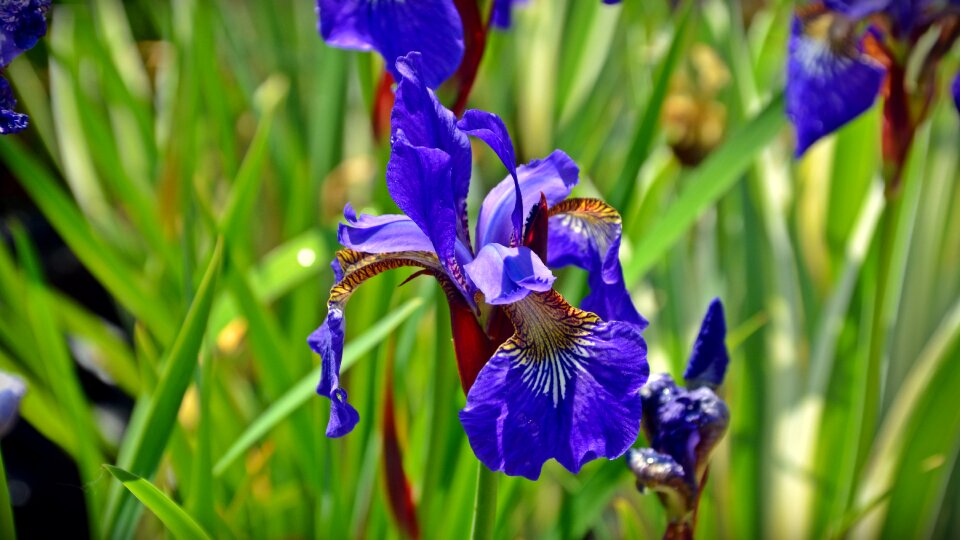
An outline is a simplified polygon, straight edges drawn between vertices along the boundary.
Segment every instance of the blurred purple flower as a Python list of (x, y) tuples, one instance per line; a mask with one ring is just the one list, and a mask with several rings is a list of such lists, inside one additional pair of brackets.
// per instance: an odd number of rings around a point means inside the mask
[[(40, 38), (46, 34), (47, 27), (44, 16), (50, 5), (50, 0), (3, 0), (0, 4), (0, 73), (16, 56), (33, 47)], [(0, 74), (0, 134), (16, 133), (26, 128), (28, 124), (28, 116), (15, 112), (16, 101), (8, 83)]]
[(26, 392), (26, 386), (24, 382), (20, 377), (6, 372), (0, 371), (0, 437), (2, 437), (11, 431), (19, 416), (20, 403)]
[[(403, 215), (358, 216), (348, 204), (338, 237), (343, 246), (334, 265), (338, 281), (331, 290), (326, 320), (307, 340), (324, 362), (318, 393), (331, 399), (332, 407), (326, 435), (337, 438), (351, 431), (359, 419), (338, 379), (344, 339), (343, 309), (349, 296), (364, 280), (386, 270), (412, 265), (437, 279), (447, 294), (459, 370), (468, 401), (459, 416), (475, 455), (491, 469), (536, 480), (544, 462), (552, 457), (574, 473), (588, 460), (621, 456), (639, 434), (641, 410), (640, 388), (647, 379), (646, 345), (641, 333), (647, 322), (635, 311), (624, 285), (618, 258), (621, 230), (620, 215), (600, 200), (567, 198), (578, 179), (579, 169), (567, 155), (557, 150), (545, 159), (517, 167), (512, 142), (503, 122), (495, 114), (470, 110), (459, 120), (437, 100), (423, 80), (424, 59), (413, 52), (396, 63), (400, 78), (392, 118), (392, 151), (387, 170), (387, 188)], [(469, 136), (484, 141), (503, 162), (509, 174), (482, 201), (472, 243), (466, 209), (472, 160)], [(548, 266), (576, 265), (591, 274), (590, 312), (572, 307), (552, 287), (555, 278)]]
[(393, 0), (318, 0), (319, 30), (324, 40), (332, 46), (363, 51), (376, 50), (383, 58), (387, 68), (397, 81), (401, 76), (395, 67), (397, 59), (415, 50), (423, 55), (423, 72), (421, 76), (429, 88), (436, 88), (454, 73), (460, 64), (464, 51), (463, 27), (460, 16), (452, 0), (418, 0), (411, 2), (401, 2)]
[[(813, 143), (836, 130), (872, 107), (884, 88), (889, 92), (885, 106), (884, 159), (893, 166), (895, 184), (917, 125), (923, 119), (916, 114), (928, 110), (924, 103), (933, 94), (922, 88), (931, 84), (936, 65), (957, 38), (950, 21), (960, 3), (955, 0), (825, 0), (799, 6), (792, 22), (788, 53), (786, 94), (787, 114), (795, 128), (797, 137), (796, 156), (801, 156)], [(942, 37), (923, 57), (922, 79), (915, 84), (918, 88), (912, 93), (904, 82), (906, 70), (900, 57), (907, 58), (921, 36), (934, 27)], [(908, 53), (893, 54), (893, 49)]]
[(652, 376), (641, 392), (644, 411), (643, 428), (652, 448), (634, 449), (628, 453), (628, 464), (635, 474), (639, 489), (656, 491), (667, 508), (671, 525), (679, 528), (692, 527), (692, 516), (696, 510), (705, 476), (710, 454), (725, 433), (729, 422), (729, 412), (726, 404), (713, 391), (722, 383), (729, 359), (725, 343), (726, 329), (722, 303), (716, 298), (711, 304), (704, 319), (684, 376), (686, 387), (679, 387), (667, 373)]

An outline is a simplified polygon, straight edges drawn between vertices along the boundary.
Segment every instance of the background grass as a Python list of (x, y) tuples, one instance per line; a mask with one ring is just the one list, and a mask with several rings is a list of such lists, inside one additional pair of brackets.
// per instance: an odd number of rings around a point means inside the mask
[[(369, 112), (381, 67), (376, 57), (326, 48), (318, 35), (311, 1), (92, 0), (54, 5), (48, 37), (6, 72), (33, 124), (24, 135), (0, 138), (0, 159), (30, 200), (111, 298), (119, 326), (49, 284), (32, 236), (8, 213), (12, 241), (0, 250), (0, 368), (20, 374), (29, 384), (22, 418), (77, 464), (92, 537), (155, 533), (171, 523), (190, 534), (218, 537), (398, 537), (385, 490), (381, 420), (385, 385), (392, 381), (404, 463), (425, 537), (465, 536), (470, 527), (477, 466), (455, 414), (465, 403), (455, 371), (445, 302), (433, 283), (421, 280), (397, 289), (403, 273), (380, 276), (359, 289), (348, 309), (347, 381), (362, 420), (354, 434), (336, 441), (324, 438), (328, 403), (312, 394), (317, 362), (304, 340), (323, 318), (339, 212), (346, 201), (374, 214), (393, 211), (383, 180), (389, 149), (372, 138)], [(733, 361), (723, 392), (732, 412), (732, 428), (715, 455), (700, 514), (699, 538), (819, 537), (832, 536), (946, 537), (960, 530), (960, 475), (955, 474), (960, 432), (955, 396), (960, 389), (960, 204), (957, 112), (943, 99), (917, 137), (899, 199), (884, 201), (879, 173), (879, 113), (871, 111), (795, 162), (780, 95), (791, 2), (706, 1), (672, 14), (666, 1), (627, 1), (617, 8), (580, 0), (538, 0), (518, 13), (512, 31), (492, 33), (470, 106), (498, 113), (510, 127), (522, 163), (561, 147), (581, 165), (580, 195), (599, 195), (616, 204), (624, 217), (623, 265), (634, 300), (651, 323), (647, 334), (653, 370), (680, 374), (708, 299), (719, 295), (726, 302)], [(601, 538), (660, 535), (665, 519), (655, 498), (639, 495), (623, 462), (594, 462), (575, 477), (551, 462), (539, 482), (500, 478), (496, 537)], [(701, 43), (715, 50), (733, 77), (716, 99), (726, 107), (726, 139), (700, 167), (684, 170), (669, 152), (661, 119), (672, 75), (690, 68), (690, 52)], [(111, 429), (81, 380), (94, 369), (136, 403), (125, 431)], [(505, 173), (488, 152), (477, 152), (470, 209)], [(566, 271), (558, 283), (568, 299), (583, 296), (584, 276)], [(74, 362), (78, 342), (89, 352), (83, 365)]]

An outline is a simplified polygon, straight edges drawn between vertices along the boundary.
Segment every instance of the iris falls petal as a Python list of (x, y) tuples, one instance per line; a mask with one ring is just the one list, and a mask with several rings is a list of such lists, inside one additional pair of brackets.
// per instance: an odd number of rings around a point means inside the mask
[(619, 259), (622, 225), (621, 217), (614, 208), (597, 199), (568, 199), (550, 208), (548, 243), (548, 265), (552, 267), (575, 265), (587, 271), (591, 292), (584, 300), (583, 309), (594, 311), (604, 319), (630, 322), (645, 327), (647, 323), (633, 305), (625, 285)]
[(402, 267), (418, 267), (429, 271), (442, 280), (443, 272), (435, 255), (428, 252), (404, 252), (384, 254), (368, 254), (346, 249), (338, 252), (334, 267), (338, 280), (331, 289), (327, 305), (328, 310), (324, 323), (308, 337), (308, 345), (321, 357), (322, 365), (321, 378), (317, 387), (317, 393), (331, 399), (331, 410), (326, 433), (328, 437), (340, 437), (350, 432), (359, 420), (359, 415), (347, 400), (347, 393), (340, 385), (340, 371), (343, 353), (345, 328), (344, 309), (349, 298), (360, 284), (368, 279), (385, 271)]
[(646, 344), (637, 325), (621, 322), (605, 322), (596, 315), (570, 306), (556, 291), (533, 293), (522, 300), (504, 307), (515, 328), (515, 334), (502, 345), (480, 372), (468, 394), (466, 406), (460, 413), (460, 418), (475, 454), (490, 469), (534, 479), (539, 477), (543, 463), (552, 457), (572, 472), (578, 472), (585, 462), (602, 457), (612, 459), (622, 455), (638, 435), (641, 415), (640, 389), (647, 378)]
[(398, 81), (401, 75), (395, 63), (398, 58), (416, 50), (424, 56), (423, 80), (431, 88), (436, 88), (455, 72), (460, 64), (464, 51), (463, 27), (460, 17), (452, 0), (423, 0), (409, 1), (387, 0), (319, 0), (317, 5), (319, 13), (319, 30), (325, 41), (332, 46), (358, 50), (376, 50), (383, 58), (387, 68)]
[(885, 75), (884, 66), (862, 53), (862, 38), (858, 44), (853, 35), (854, 29), (851, 21), (838, 14), (825, 13), (803, 21), (799, 18), (793, 19), (789, 43), (786, 92), (786, 113), (796, 129), (797, 140), (796, 155), (800, 156), (816, 141), (839, 128), (871, 107), (879, 94)]
[(338, 240), (344, 247), (357, 251), (368, 253), (385, 253), (403, 251), (434, 251), (433, 245), (429, 238), (422, 232), (418, 225), (405, 215), (388, 215), (374, 216), (361, 214), (358, 216), (349, 203), (345, 207), (344, 216), (348, 223), (339, 225)]

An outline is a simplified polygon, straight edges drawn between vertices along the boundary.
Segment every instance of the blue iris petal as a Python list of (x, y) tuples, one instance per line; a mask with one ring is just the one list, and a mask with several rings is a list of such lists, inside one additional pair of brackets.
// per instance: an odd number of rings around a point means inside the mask
[(500, 244), (488, 244), (477, 255), (473, 261), (465, 265), (465, 269), (472, 281), (483, 293), (487, 304), (495, 305), (512, 303), (520, 300), (532, 292), (544, 292), (550, 290), (555, 279), (550, 271), (533, 251), (526, 247), (507, 247)]
[(396, 60), (416, 50), (424, 56), (423, 78), (427, 87), (436, 88), (454, 73), (459, 66), (464, 53), (463, 29), (460, 17), (452, 0), (420, 0), (403, 2), (394, 0), (318, 0), (319, 30), (325, 41), (332, 46), (360, 50), (375, 50), (381, 54), (388, 69), (398, 81), (403, 75), (395, 64)]
[[(573, 160), (566, 154), (558, 149), (546, 157), (518, 167), (517, 174), (522, 200), (522, 215), (527, 216), (539, 201), (541, 192), (546, 196), (548, 206), (555, 205), (566, 198), (578, 181), (579, 169)], [(476, 237), (478, 248), (490, 243), (510, 244), (513, 224), (512, 219), (516, 206), (516, 190), (512, 177), (508, 176), (487, 193), (481, 205), (476, 226)]]
[(19, 377), (15, 375), (0, 371), (0, 437), (8, 433), (13, 427), (19, 417), (20, 404), (22, 399), (26, 392), (26, 386), (23, 380)]
[(349, 202), (343, 212), (348, 223), (339, 225), (338, 234), (338, 241), (345, 247), (361, 252), (374, 254), (405, 251), (433, 251), (433, 244), (414, 221), (404, 215), (389, 215), (373, 216), (361, 214), (357, 216)]
[(0, 134), (9, 134), (18, 132), (24, 130), (28, 124), (28, 118), (26, 114), (18, 113), (13, 110), (16, 105), (16, 100), (10, 87), (8, 82), (0, 75)]
[(834, 131), (870, 108), (879, 94), (885, 75), (883, 66), (861, 53), (858, 46), (852, 51), (837, 51), (824, 38), (806, 35), (799, 19), (794, 17), (789, 44), (786, 93), (786, 113), (795, 127), (797, 138), (796, 156), (800, 156), (816, 141)]
[(470, 143), (467, 135), (457, 128), (456, 117), (439, 102), (431, 90), (425, 86), (421, 77), (425, 61), (419, 53), (412, 53), (397, 61), (397, 68), (401, 75), (391, 116), (392, 150), (387, 172), (387, 184), (391, 195), (401, 210), (415, 222), (432, 241), (441, 260), (447, 263), (454, 249), (454, 240), (459, 239), (466, 246), (470, 245), (466, 208), (471, 171), (471, 158)]
[(463, 117), (458, 123), (458, 128), (468, 135), (481, 139), (495, 152), (507, 169), (513, 181), (515, 194), (515, 203), (511, 215), (512, 233), (511, 244), (518, 246), (522, 233), (524, 213), (521, 188), (518, 177), (515, 155), (511, 138), (502, 120), (497, 115), (485, 111), (469, 110), (464, 113)]
[(594, 315), (569, 306), (558, 293), (552, 291), (530, 295), (506, 308), (517, 329), (515, 335), (501, 346), (481, 371), (468, 394), (466, 407), (460, 412), (460, 418), (475, 454), (490, 469), (535, 480), (539, 477), (543, 463), (552, 457), (574, 474), (588, 461), (601, 457), (612, 459), (622, 455), (638, 436), (641, 412), (640, 389), (647, 377), (646, 346), (639, 328), (629, 323), (602, 321)]
[(575, 265), (587, 271), (591, 291), (581, 305), (582, 309), (592, 311), (605, 320), (621, 320), (646, 328), (647, 322), (637, 311), (624, 284), (619, 258), (622, 228), (620, 215), (611, 207), (600, 201), (592, 199), (568, 200), (551, 210), (548, 239), (548, 264), (552, 267)]
[(328, 310), (328, 314), (322, 325), (309, 336), (308, 344), (322, 359), (321, 378), (317, 387), (317, 393), (331, 399), (331, 413), (326, 432), (327, 437), (340, 437), (350, 432), (359, 420), (359, 415), (347, 401), (347, 394), (340, 386), (339, 376), (344, 344), (344, 319), (342, 309), (331, 306)]
[(704, 318), (684, 375), (688, 387), (693, 388), (704, 386), (715, 388), (722, 383), (729, 361), (729, 357), (725, 342), (726, 334), (726, 326), (722, 302), (717, 298), (712, 301)]
[(50, 5), (50, 0), (23, 0), (14, 2), (0, 2), (0, 67), (5, 67), (18, 55), (34, 46), (39, 39), (46, 34), (47, 28), (44, 16)]

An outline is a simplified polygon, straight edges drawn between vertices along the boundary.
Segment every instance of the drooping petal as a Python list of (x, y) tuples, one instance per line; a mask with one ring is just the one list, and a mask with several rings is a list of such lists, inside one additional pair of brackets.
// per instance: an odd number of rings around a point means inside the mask
[(387, 270), (403, 267), (416, 267), (428, 270), (442, 280), (445, 276), (435, 255), (428, 252), (406, 252), (383, 254), (367, 254), (346, 249), (338, 252), (335, 271), (339, 279), (331, 289), (327, 305), (328, 310), (323, 324), (308, 337), (308, 345), (321, 357), (322, 365), (321, 377), (317, 387), (317, 393), (331, 399), (331, 410), (326, 433), (328, 437), (340, 437), (350, 432), (359, 420), (359, 415), (347, 400), (347, 393), (340, 385), (340, 371), (344, 345), (345, 323), (343, 311), (350, 296), (366, 280)]
[(619, 251), (622, 229), (622, 221), (618, 212), (604, 202), (594, 199), (568, 199), (550, 208), (548, 243), (548, 266), (555, 267), (574, 265), (587, 271), (591, 292), (584, 300), (583, 309), (593, 311), (606, 320), (619, 320), (629, 322), (645, 327), (647, 323), (635, 308), (626, 289), (619, 260)]
[(711, 388), (716, 388), (722, 383), (729, 361), (729, 357), (725, 342), (726, 334), (726, 326), (722, 302), (717, 298), (712, 301), (704, 318), (685, 371), (684, 378), (689, 388), (704, 386)]
[(458, 126), (464, 133), (482, 140), (494, 151), (503, 163), (513, 181), (515, 194), (514, 201), (514, 207), (511, 214), (512, 234), (510, 241), (510, 245), (519, 245), (522, 232), (524, 213), (522, 193), (518, 178), (515, 154), (512, 141), (508, 131), (501, 118), (492, 113), (478, 110), (468, 110), (464, 114), (462, 119), (458, 122)]
[(399, 80), (400, 75), (395, 63), (397, 59), (414, 51), (420, 52), (424, 58), (423, 80), (431, 88), (436, 88), (454, 73), (459, 65), (464, 53), (463, 30), (461, 20), (452, 0), (425, 0), (407, 1), (385, 0), (318, 0), (319, 30), (325, 41), (332, 46), (358, 50), (376, 50), (384, 59), (386, 68)]
[(496, 305), (513, 303), (524, 298), (532, 292), (544, 292), (551, 289), (555, 277), (534, 252), (526, 247), (507, 247), (500, 244), (487, 244), (477, 255), (473, 261), (465, 265), (465, 270), (473, 282), (484, 295), (486, 304)]
[[(522, 216), (527, 216), (535, 205), (539, 202), (541, 192), (545, 195), (548, 205), (555, 205), (566, 198), (578, 181), (579, 169), (573, 160), (561, 150), (556, 150), (547, 157), (518, 167), (517, 171), (519, 186), (522, 196)], [(516, 188), (511, 177), (507, 177), (489, 191), (482, 203), (478, 216), (476, 231), (477, 248), (493, 242), (509, 245), (512, 232), (512, 216), (516, 206)]]
[(471, 169), (470, 143), (467, 135), (457, 128), (455, 116), (441, 105), (433, 93), (423, 83), (420, 77), (423, 67), (423, 59), (419, 53), (412, 53), (396, 62), (402, 77), (399, 84), (391, 117), (392, 149), (387, 171), (387, 183), (390, 194), (400, 209), (416, 223), (431, 241), (438, 256), (469, 299), (469, 285), (461, 281), (462, 273), (455, 259), (456, 243), (457, 238), (466, 247), (471, 246), (466, 208)]
[(0, 438), (11, 431), (16, 422), (19, 417), (20, 403), (26, 392), (26, 385), (20, 377), (6, 372), (0, 371)]
[(24, 130), (28, 124), (28, 118), (26, 114), (18, 113), (13, 110), (16, 105), (16, 101), (11, 88), (5, 78), (0, 75), (0, 134), (9, 134), (18, 132)]
[(634, 324), (641, 328), (646, 328), (649, 323), (637, 310), (625, 284), (622, 270), (618, 264), (612, 281), (608, 282), (604, 279), (602, 272), (588, 272), (588, 284), (590, 291), (582, 300), (580, 306), (584, 310), (594, 312), (608, 320), (613, 320), (629, 322)]
[[(884, 66), (862, 53), (862, 39), (857, 42), (853, 35), (854, 26), (839, 15), (827, 13), (802, 22), (796, 16), (792, 23), (788, 56), (786, 92), (786, 113), (795, 128), (797, 139), (796, 156), (802, 155), (814, 142), (834, 131), (870, 108), (879, 94), (885, 75)], [(849, 40), (836, 38), (838, 33), (849, 33)], [(836, 25), (843, 25), (839, 31)]]
[(374, 216), (362, 214), (357, 215), (348, 202), (344, 210), (344, 216), (348, 223), (339, 225), (338, 234), (338, 239), (341, 245), (353, 250), (368, 253), (385, 253), (403, 251), (434, 251), (433, 244), (416, 223), (407, 216), (403, 215), (388, 215)]
[(18, 55), (34, 46), (39, 39), (46, 34), (47, 28), (45, 15), (50, 5), (50, 0), (18, 0), (0, 2), (0, 67), (5, 67)]
[(460, 419), (475, 454), (490, 469), (535, 480), (539, 477), (543, 463), (552, 457), (575, 474), (588, 461), (601, 457), (612, 459), (622, 455), (638, 436), (641, 413), (640, 389), (647, 377), (646, 346), (639, 328), (629, 323), (603, 321), (595, 315), (572, 307), (558, 293), (552, 291), (531, 294), (522, 300), (504, 307), (515, 327), (515, 334), (501, 346), (482, 370), (467, 397), (466, 407), (460, 412)]

